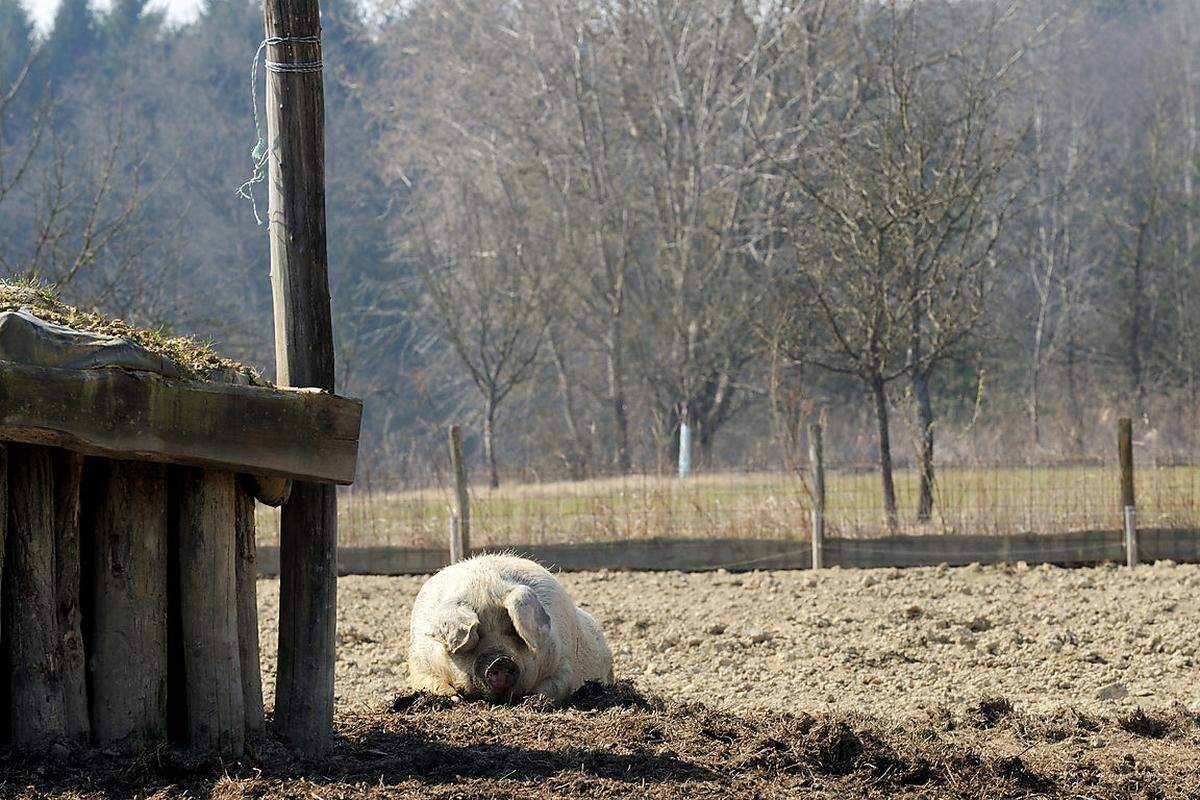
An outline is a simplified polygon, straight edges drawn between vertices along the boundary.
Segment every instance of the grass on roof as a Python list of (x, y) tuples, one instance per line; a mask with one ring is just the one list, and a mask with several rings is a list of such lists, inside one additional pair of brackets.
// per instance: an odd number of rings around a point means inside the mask
[(192, 378), (211, 381), (217, 373), (232, 371), (247, 376), (252, 384), (265, 386), (267, 382), (253, 368), (217, 354), (209, 344), (189, 337), (170, 335), (166, 330), (137, 327), (119, 319), (107, 317), (95, 311), (84, 311), (64, 303), (53, 288), (33, 281), (0, 280), (0, 312), (26, 309), (43, 320), (84, 332), (120, 337), (133, 342), (169, 360)]

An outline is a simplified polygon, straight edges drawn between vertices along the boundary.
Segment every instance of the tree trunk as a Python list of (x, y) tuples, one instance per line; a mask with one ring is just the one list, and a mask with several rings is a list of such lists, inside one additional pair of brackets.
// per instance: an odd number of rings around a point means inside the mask
[(933, 488), (935, 476), (934, 471), (934, 417), (930, 394), (928, 373), (922, 370), (918, 370), (913, 373), (911, 382), (914, 395), (917, 401), (920, 433), (919, 472), (919, 495), (917, 515), (918, 522), (927, 522), (930, 518), (934, 503)]
[(566, 457), (568, 471), (572, 480), (582, 480), (586, 478), (587, 470), (587, 448), (579, 430), (574, 404), (574, 395), (566, 365), (557, 341), (551, 335), (549, 344), (556, 371), (565, 422), (570, 441)]
[(499, 488), (499, 479), (494, 437), (495, 413), (495, 402), (489, 398), (485, 405), (484, 436), (484, 455), (489, 474), (489, 483), (492, 488)]
[(1031, 428), (1032, 443), (1035, 447), (1040, 445), (1040, 383), (1043, 345), (1046, 315), (1046, 301), (1039, 299), (1039, 308), (1035, 325), (1033, 349), (1031, 354), (1029, 384), (1029, 394), (1027, 402), (1027, 406)]
[(631, 470), (631, 460), (629, 450), (628, 419), (626, 405), (624, 382), (620, 325), (619, 320), (614, 320), (610, 329), (607, 345), (606, 364), (608, 376), (609, 400), (614, 423), (613, 466), (618, 475), (628, 474)]
[(872, 393), (878, 430), (879, 462), (885, 512), (889, 533), (898, 533), (898, 520), (890, 438), (890, 426), (886, 385), (881, 375), (876, 374), (868, 379), (868, 385)]

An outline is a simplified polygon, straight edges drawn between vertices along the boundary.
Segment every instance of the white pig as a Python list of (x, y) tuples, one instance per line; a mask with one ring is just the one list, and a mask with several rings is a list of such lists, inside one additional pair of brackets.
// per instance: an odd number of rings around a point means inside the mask
[(612, 656), (595, 618), (578, 608), (552, 574), (533, 561), (510, 555), (479, 555), (446, 567), (430, 578), (419, 591), (412, 610), (408, 667), (413, 690), (507, 703), (535, 693), (561, 705), (588, 680), (612, 684)]

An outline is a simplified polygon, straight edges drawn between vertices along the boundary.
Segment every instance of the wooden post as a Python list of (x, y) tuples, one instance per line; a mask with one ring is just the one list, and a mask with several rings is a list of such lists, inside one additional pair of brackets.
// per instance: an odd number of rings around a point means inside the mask
[[(334, 357), (327, 273), (324, 174), (323, 90), (320, 43), (285, 41), (320, 35), (319, 0), (265, 0), (264, 25), (267, 38), (285, 40), (267, 47), (267, 61), (289, 65), (281, 69), (266, 69), (267, 134), (269, 154), (269, 208), (268, 217), (275, 330), (276, 378), (279, 385), (334, 389)], [(332, 736), (334, 690), (337, 520), (335, 487), (297, 482), (281, 513), (280, 617), (275, 722), (276, 732), (295, 750), (310, 757), (322, 754)]]
[(81, 454), (61, 449), (54, 449), (54, 504), (57, 612), (61, 647), (66, 735), (73, 743), (86, 743), (90, 737), (89, 711), (86, 681), (86, 665), (82, 629), (81, 590), (82, 564), (82, 549), (80, 535), (81, 488), (84, 458)]
[(239, 481), (236, 496), (237, 559), (236, 564), (238, 638), (246, 735), (252, 739), (264, 733), (264, 709), (261, 676), (258, 626), (255, 509), (255, 497), (253, 490)]
[(244, 750), (245, 722), (241, 673), (236, 592), (235, 476), (230, 472), (181, 467), (172, 471), (178, 508), (179, 585), (189, 745), (193, 751), (240, 758)]
[(66, 733), (55, 583), (55, 547), (53, 457), (49, 447), (15, 445), (10, 447), (8, 467), (8, 578), (5, 583), (5, 613), (10, 643), (11, 731), (13, 746), (20, 750), (41, 751), (65, 740)]
[(1138, 546), (1136, 524), (1136, 512), (1132, 431), (1132, 420), (1126, 416), (1119, 419), (1118, 440), (1120, 471), (1121, 499), (1124, 527), (1124, 537), (1127, 565), (1131, 567), (1138, 563)]
[(452, 564), (468, 556), (470, 551), (470, 504), (466, 466), (462, 451), (460, 426), (451, 424), (448, 431), (450, 456), (455, 483), (455, 502), (451, 517), (450, 540), (450, 558)]
[(9, 743), (11, 727), (11, 696), (8, 667), (10, 646), (8, 641), (9, 633), (5, 619), (7, 612), (7, 602), (4, 597), (8, 590), (6, 586), (9, 576), (6, 567), (8, 520), (8, 460), (9, 446), (4, 442), (0, 442), (0, 747)]
[(90, 459), (84, 475), (85, 493), (81, 524), (92, 547), (92, 621), (90, 626), (91, 724), (94, 743), (102, 748), (132, 751), (160, 742), (166, 738), (168, 637), (167, 632), (167, 520), (168, 502), (165, 466), (139, 462)]
[(813, 569), (823, 568), (823, 544), (826, 495), (823, 455), (822, 429), (820, 423), (809, 424), (809, 455), (813, 493), (813, 502), (811, 524), (812, 541), (811, 546), (811, 564)]

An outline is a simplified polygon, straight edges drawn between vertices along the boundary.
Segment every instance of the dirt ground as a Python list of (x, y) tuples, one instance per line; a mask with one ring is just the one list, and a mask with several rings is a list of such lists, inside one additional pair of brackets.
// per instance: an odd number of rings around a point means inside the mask
[[(585, 687), (564, 710), (533, 702), (506, 708), (410, 694), (404, 684), (407, 617), (420, 578), (345, 578), (340, 585), (337, 737), (327, 758), (301, 763), (269, 739), (238, 763), (204, 763), (167, 748), (132, 761), (96, 754), (52, 762), (25, 760), (0, 752), (0, 799), (29, 800), (365, 798), (721, 798), (1195, 798), (1200, 794), (1200, 691), (1193, 683), (1200, 567), (1161, 565), (1134, 570), (982, 569), (750, 574), (583, 574), (562, 576), (575, 598), (598, 616), (617, 654), (618, 687)], [(277, 581), (259, 582), (266, 686), (272, 688)]]
[[(578, 573), (559, 576), (577, 602), (600, 621), (615, 655), (615, 673), (645, 693), (732, 711), (853, 712), (901, 718), (944, 706), (958, 707), (988, 696), (1005, 696), (1020, 712), (1047, 713), (1067, 705), (1089, 713), (1120, 714), (1138, 707), (1169, 708), (1176, 702), (1200, 710), (1197, 650), (1200, 645), (1200, 566), (1159, 564), (1136, 568), (975, 567), (898, 570), (839, 570), (743, 573)], [(404, 691), (409, 609), (423, 578), (353, 576), (339, 581), (338, 707), (347, 711), (377, 708)], [(259, 582), (264, 682), (273, 688), (278, 586), (273, 579)]]

